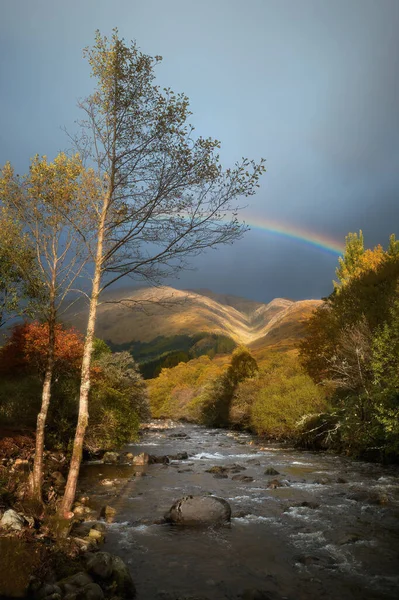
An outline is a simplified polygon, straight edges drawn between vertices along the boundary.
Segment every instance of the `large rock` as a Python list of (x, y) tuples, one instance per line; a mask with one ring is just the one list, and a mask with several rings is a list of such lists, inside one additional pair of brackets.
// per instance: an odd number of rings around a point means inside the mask
[(264, 471), (264, 475), (275, 476), (280, 474), (277, 470), (270, 466)]
[(21, 531), (25, 524), (25, 519), (12, 509), (8, 509), (10, 510), (5, 511), (1, 519), (0, 524), (0, 528), (17, 531)]
[(64, 594), (75, 593), (79, 590), (82, 589), (93, 582), (92, 578), (86, 573), (82, 571), (63, 579), (57, 583), (63, 593)]
[(112, 557), (109, 553), (105, 552), (99, 552), (95, 553), (89, 553), (86, 555), (87, 557), (86, 567), (88, 571), (92, 576), (101, 580), (107, 579), (111, 576), (113, 568)]
[(115, 517), (116, 513), (116, 509), (108, 505), (106, 505), (101, 509), (100, 514), (100, 518), (104, 518), (105, 519), (107, 523), (112, 523)]
[(102, 589), (97, 583), (91, 583), (86, 585), (83, 589), (79, 591), (76, 597), (76, 600), (104, 600), (104, 593)]
[(112, 555), (112, 573), (111, 577), (115, 587), (114, 591), (116, 596), (123, 598), (129, 599), (134, 598), (136, 591), (134, 583), (128, 568), (120, 557)]
[(49, 583), (44, 583), (34, 595), (35, 600), (59, 600), (62, 598), (62, 594), (61, 589), (58, 585)]
[(141, 454), (133, 456), (132, 463), (133, 465), (138, 466), (143, 466), (147, 465), (150, 461), (150, 456), (146, 453), (141, 453)]
[(118, 453), (114, 452), (106, 452), (103, 457), (103, 463), (106, 464), (117, 464), (119, 460), (120, 456)]
[(219, 525), (229, 522), (231, 518), (231, 509), (229, 503), (224, 499), (213, 496), (186, 496), (177, 501), (165, 515), (165, 519), (169, 522), (176, 524), (188, 526), (204, 526)]

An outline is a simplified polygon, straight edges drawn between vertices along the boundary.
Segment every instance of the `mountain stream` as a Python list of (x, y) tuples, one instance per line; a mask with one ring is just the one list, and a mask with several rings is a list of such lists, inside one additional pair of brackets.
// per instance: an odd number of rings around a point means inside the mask
[[(98, 509), (107, 504), (116, 509), (115, 520), (108, 525), (104, 550), (119, 555), (128, 564), (137, 588), (137, 600), (214, 600), (246, 598), (250, 600), (272, 599), (307, 600), (376, 600), (399, 598), (399, 470), (397, 466), (384, 466), (354, 461), (341, 456), (289, 449), (273, 444), (263, 444), (247, 434), (170, 422), (152, 424), (143, 432), (139, 443), (129, 445), (125, 450), (134, 454), (171, 455), (187, 451), (189, 459), (142, 466), (87, 463), (81, 468), (80, 491), (89, 494), (91, 505)], [(226, 499), (232, 507), (231, 525), (217, 528), (197, 529), (156, 523), (178, 498), (190, 495), (211, 494)], [(207, 472), (213, 466), (232, 468), (223, 476)], [(279, 475), (264, 474), (272, 467)]]

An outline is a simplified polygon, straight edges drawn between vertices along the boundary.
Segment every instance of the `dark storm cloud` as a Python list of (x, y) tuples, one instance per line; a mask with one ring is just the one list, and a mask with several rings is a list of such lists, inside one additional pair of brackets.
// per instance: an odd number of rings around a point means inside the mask
[[(66, 124), (70, 130), (78, 114), (75, 100), (90, 93), (89, 69), (81, 57), (81, 48), (92, 43), (95, 28), (107, 34), (116, 25), (127, 40), (134, 38), (146, 53), (163, 55), (164, 61), (158, 70), (158, 83), (189, 94), (194, 115), (191, 120), (199, 133), (222, 140), (221, 158), (226, 166), (243, 156), (266, 158), (268, 171), (257, 194), (246, 211), (250, 221), (270, 219), (343, 242), (347, 233), (362, 228), (368, 245), (385, 244), (391, 232), (399, 233), (399, 0), (285, 0), (253, 0), (247, 3), (237, 0), (190, 2), (186, 0), (113, 0), (89, 0), (58, 3), (47, 0), (20, 0), (3, 8), (0, 26), (0, 73), (2, 84), (2, 126), (0, 130), (0, 164), (9, 158), (21, 172), (26, 169), (29, 157), (38, 152), (52, 156), (69, 145), (60, 127)], [(320, 297), (331, 291), (337, 257), (300, 242), (253, 230), (234, 246), (210, 252), (192, 262), (197, 271), (189, 271), (173, 283), (182, 287), (205, 287), (264, 300), (277, 296), (296, 298)]]

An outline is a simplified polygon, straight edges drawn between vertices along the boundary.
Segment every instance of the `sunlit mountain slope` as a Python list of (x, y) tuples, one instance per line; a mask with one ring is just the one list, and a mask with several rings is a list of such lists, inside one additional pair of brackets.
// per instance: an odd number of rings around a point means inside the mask
[[(156, 288), (145, 288), (127, 291), (116, 291), (105, 296), (99, 307), (96, 333), (98, 337), (119, 345), (133, 341), (148, 342), (160, 336), (191, 335), (201, 332), (215, 332), (230, 336), (235, 342), (249, 345), (254, 348), (278, 344), (302, 336), (302, 324), (321, 301), (309, 300), (295, 302), (287, 299), (275, 299), (267, 304), (260, 303), (229, 295), (216, 294), (207, 290), (189, 291), (182, 291), (166, 286)], [(68, 321), (84, 332), (87, 317), (87, 310), (83, 309), (68, 316)]]

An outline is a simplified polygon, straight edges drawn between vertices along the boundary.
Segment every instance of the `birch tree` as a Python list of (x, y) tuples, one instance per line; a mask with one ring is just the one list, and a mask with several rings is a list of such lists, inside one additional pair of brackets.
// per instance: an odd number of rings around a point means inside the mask
[(2, 204), (14, 218), (13, 223), (21, 222), (24, 226), (24, 235), (29, 239), (30, 247), (34, 249), (35, 261), (35, 271), (41, 282), (40, 298), (38, 298), (37, 310), (40, 317), (48, 326), (48, 344), (44, 371), (41, 408), (37, 418), (35, 458), (31, 478), (31, 494), (34, 499), (41, 502), (42, 497), (43, 461), (46, 419), (51, 398), (51, 392), (55, 363), (55, 352), (57, 323), (70, 293), (74, 287), (88, 258), (87, 245), (83, 243), (83, 231), (87, 232), (87, 214), (85, 208), (85, 190), (90, 178), (78, 155), (69, 158), (64, 153), (60, 153), (53, 162), (48, 162), (46, 157), (37, 156), (32, 160), (29, 173), (23, 177), (16, 176), (11, 165), (7, 163), (2, 170), (0, 181), (0, 192)]
[(242, 235), (246, 228), (237, 218), (241, 199), (255, 194), (259, 178), (265, 169), (262, 159), (258, 164), (244, 158), (232, 168), (222, 169), (218, 153), (220, 144), (217, 140), (197, 136), (188, 121), (190, 114), (188, 98), (183, 94), (176, 94), (169, 88), (160, 89), (155, 83), (155, 67), (161, 60), (160, 56), (151, 57), (141, 52), (134, 42), (128, 46), (115, 29), (110, 40), (97, 33), (94, 46), (85, 50), (96, 83), (94, 92), (79, 105), (84, 114), (80, 136), (75, 139), (77, 150), (96, 171), (98, 183), (92, 205), (92, 214), (96, 215), (96, 245), (87, 330), (82, 367), (78, 422), (66, 490), (60, 510), (65, 516), (70, 510), (74, 499), (82, 454), (83, 442), (88, 420), (88, 399), (90, 387), (90, 367), (98, 301), (103, 290), (126, 276), (148, 284), (156, 284), (187, 267), (189, 258), (217, 245), (232, 243)]

